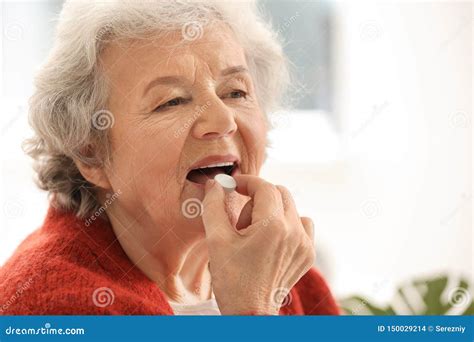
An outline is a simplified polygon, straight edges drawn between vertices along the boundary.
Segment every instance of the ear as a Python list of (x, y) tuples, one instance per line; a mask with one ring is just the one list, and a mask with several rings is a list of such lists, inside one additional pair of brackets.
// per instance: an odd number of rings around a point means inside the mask
[(74, 160), (75, 163), (81, 174), (87, 181), (96, 186), (107, 190), (111, 189), (111, 185), (104, 169), (102, 166), (96, 166), (88, 164), (78, 160)]

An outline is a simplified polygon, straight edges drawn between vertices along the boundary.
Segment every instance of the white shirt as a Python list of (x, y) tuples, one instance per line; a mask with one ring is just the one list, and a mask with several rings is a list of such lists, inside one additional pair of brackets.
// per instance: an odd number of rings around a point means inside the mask
[(172, 301), (168, 301), (176, 316), (177, 315), (221, 315), (221, 314), (214, 296), (208, 300), (195, 304), (185, 304), (177, 303)]

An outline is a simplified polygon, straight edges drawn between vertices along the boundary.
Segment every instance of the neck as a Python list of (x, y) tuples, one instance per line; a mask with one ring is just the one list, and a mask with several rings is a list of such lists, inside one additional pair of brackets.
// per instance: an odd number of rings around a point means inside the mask
[[(148, 227), (133, 220), (129, 220), (115, 211), (109, 213), (108, 209), (108, 217), (116, 236), (125, 252), (130, 259), (146, 276), (157, 284), (164, 293), (169, 301), (180, 303), (194, 304), (211, 298), (212, 291), (207, 244), (204, 238), (199, 236), (187, 237), (185, 241), (171, 230), (149, 236), (142, 233), (157, 231), (153, 226)], [(142, 239), (136, 238), (144, 235)]]

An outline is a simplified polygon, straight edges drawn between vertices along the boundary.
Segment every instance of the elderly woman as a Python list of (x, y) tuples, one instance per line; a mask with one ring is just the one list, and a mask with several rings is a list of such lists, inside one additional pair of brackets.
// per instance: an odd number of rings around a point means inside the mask
[[(300, 217), (288, 189), (264, 180), (258, 176), (264, 160), (268, 126), (267, 115), (277, 107), (288, 82), (287, 65), (276, 36), (260, 16), (253, 2), (119, 1), (95, 2), (69, 1), (63, 6), (52, 52), (36, 78), (36, 91), (30, 102), (30, 116), (35, 135), (26, 145), (27, 152), (34, 158), (40, 187), (50, 193), (50, 207), (43, 225), (22, 243), (0, 271), (0, 314), (223, 314), (227, 315), (338, 314), (338, 308), (324, 280), (312, 266), (314, 262), (313, 227), (310, 219)], [(223, 173), (235, 177), (237, 190), (229, 193), (212, 178)]]

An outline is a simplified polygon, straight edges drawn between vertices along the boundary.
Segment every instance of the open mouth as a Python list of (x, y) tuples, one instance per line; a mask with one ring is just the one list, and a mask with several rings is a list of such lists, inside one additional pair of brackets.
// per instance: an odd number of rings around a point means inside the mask
[(225, 162), (221, 163), (217, 163), (204, 166), (199, 168), (193, 169), (188, 173), (186, 179), (194, 183), (201, 184), (205, 184), (208, 179), (212, 179), (218, 174), (226, 174), (231, 176), (235, 173), (238, 168), (237, 162)]

